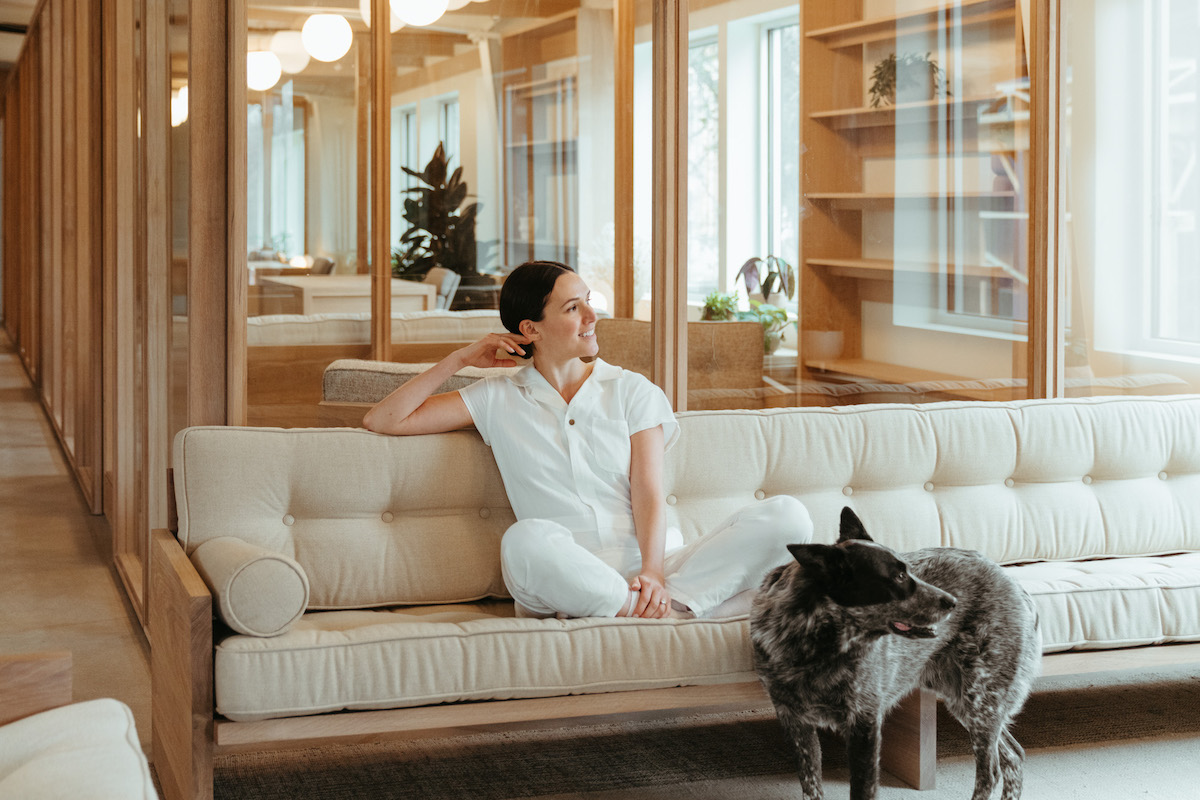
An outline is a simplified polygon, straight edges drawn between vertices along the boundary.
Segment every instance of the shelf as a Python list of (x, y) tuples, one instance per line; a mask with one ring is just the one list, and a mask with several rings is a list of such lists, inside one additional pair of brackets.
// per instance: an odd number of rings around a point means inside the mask
[(1015, 18), (1015, 7), (1012, 0), (961, 0), (961, 2), (950, 2), (901, 14), (874, 18), (810, 31), (805, 35), (809, 38), (819, 40), (831, 48), (840, 48), (860, 45), (868, 42), (892, 40), (903, 35), (942, 28), (944, 15), (960, 12), (963, 25), (983, 24), (991, 21)]
[[(926, 262), (897, 262), (885, 259), (855, 259), (809, 258), (806, 262), (809, 266), (826, 270), (834, 275), (863, 280), (891, 281), (897, 273), (936, 275), (942, 272), (940, 265)], [(953, 275), (991, 278), (1008, 277), (1003, 268), (980, 265), (951, 265)]]
[(803, 195), (806, 200), (826, 204), (836, 209), (884, 210), (902, 203), (932, 203), (944, 201), (958, 204), (967, 202), (979, 204), (1013, 200), (1016, 196), (1016, 192), (966, 192), (953, 195), (946, 195), (938, 193), (925, 193), (903, 194), (876, 192), (810, 192)]
[(877, 107), (866, 106), (854, 108), (836, 109), (811, 113), (809, 118), (820, 121), (828, 121), (834, 129), (851, 129), (892, 126), (898, 124), (926, 123), (935, 121), (944, 112), (949, 119), (958, 119), (976, 117), (979, 106), (985, 106), (1004, 99), (1000, 96), (987, 96), (961, 100), (951, 97)]

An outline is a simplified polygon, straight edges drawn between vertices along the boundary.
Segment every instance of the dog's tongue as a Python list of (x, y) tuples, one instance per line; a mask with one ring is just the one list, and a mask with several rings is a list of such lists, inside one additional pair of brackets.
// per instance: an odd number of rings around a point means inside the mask
[(902, 632), (909, 632), (912, 628), (912, 626), (902, 622), (894, 622), (893, 625), (896, 629)]

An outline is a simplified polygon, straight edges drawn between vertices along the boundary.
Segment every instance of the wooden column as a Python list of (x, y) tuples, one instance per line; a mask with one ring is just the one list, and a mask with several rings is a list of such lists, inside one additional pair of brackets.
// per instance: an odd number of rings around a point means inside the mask
[(614, 142), (614, 174), (615, 180), (614, 203), (614, 313), (617, 318), (632, 318), (634, 311), (634, 221), (633, 217), (634, 197), (634, 43), (635, 16), (634, 0), (614, 0)]
[(226, 418), (229, 424), (246, 425), (247, 405), (247, 326), (249, 278), (247, 260), (247, 146), (246, 21), (245, 2), (226, 2), (227, 60), (227, 148), (226, 223), (227, 227), (226, 348)]
[(652, 326), (653, 380), (664, 390), (675, 411), (686, 410), (687, 357), (686, 348), (687, 168), (687, 114), (688, 0), (654, 0), (653, 11), (653, 190)]
[[(187, 425), (219, 425), (227, 423), (228, 280), (229, 258), (227, 227), (230, 161), (227, 146), (229, 124), (230, 69), (228, 53), (228, 3), (209, 0), (191, 0), (189, 7), (189, 126), (194, 135), (189, 136), (188, 260)], [(151, 117), (155, 125), (169, 124), (169, 108), (164, 107), (162, 115)], [(244, 75), (244, 57), (239, 66)], [(163, 100), (170, 97), (168, 85)]]
[(1024, 7), (1029, 7), (1031, 100), (1030, 121), (1029, 270), (1030, 280), (1028, 397), (1060, 397), (1064, 394), (1062, 301), (1065, 295), (1065, 271), (1060, 264), (1058, 223), (1063, 211), (1062, 178), (1059, 139), (1060, 99), (1059, 85), (1060, 65), (1059, 33), (1061, 16), (1059, 0), (1032, 0)]
[[(390, 6), (388, 0), (373, 0), (372, 19), (377, 22), (372, 26), (369, 44), (370, 58), (370, 99), (374, 112), (371, 116), (370, 137), (371, 170), (367, 178), (370, 184), (370, 250), (372, 257), (372, 356), (377, 360), (390, 361), (391, 329), (390, 164), (391, 75), (394, 71), (391, 64)], [(359, 208), (359, 219), (366, 218), (366, 210)]]

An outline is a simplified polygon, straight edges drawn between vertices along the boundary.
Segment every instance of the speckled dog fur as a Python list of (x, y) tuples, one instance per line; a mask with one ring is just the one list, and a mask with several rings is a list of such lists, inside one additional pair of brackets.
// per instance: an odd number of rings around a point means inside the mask
[(837, 545), (789, 545), (795, 561), (767, 575), (750, 615), (754, 665), (774, 704), (780, 722), (797, 747), (799, 775), (804, 799), (822, 800), (821, 757), (817, 729), (830, 729), (846, 736), (851, 780), (851, 800), (874, 800), (878, 791), (881, 724), (888, 710), (919, 686), (936, 691), (968, 732), (977, 763), (973, 800), (989, 800), (997, 783), (1002, 783), (1002, 800), (1016, 800), (1021, 795), (1023, 751), (1008, 729), (1021, 709), (1040, 667), (1041, 652), (1035, 611), (1030, 597), (993, 562), (974, 552), (936, 547), (900, 556), (870, 539), (855, 513), (845, 507)]

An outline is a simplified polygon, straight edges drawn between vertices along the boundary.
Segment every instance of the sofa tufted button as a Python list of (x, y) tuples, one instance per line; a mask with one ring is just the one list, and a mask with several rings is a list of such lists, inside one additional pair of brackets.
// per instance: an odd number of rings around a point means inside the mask
[(1015, 486), (1015, 480), (1011, 477), (1005, 479), (1004, 484), (1006, 487), (1011, 488)]
[(1082, 483), (1085, 485), (1091, 485), (1093, 478), (1089, 475), (1084, 475), (1082, 478)]
[(294, 516), (290, 514), (285, 514), (282, 521), (285, 525), (290, 526), (294, 524), (295, 520)]
[(930, 481), (926, 481), (923, 487), (925, 491), (930, 492), (934, 491), (934, 484)]
[(568, 419), (568, 424), (572, 426), (576, 424), (574, 419), (570, 419), (569, 421)]
[(765, 499), (766, 495), (764, 490), (759, 489), (755, 491), (754, 495), (757, 500), (761, 500)]
[(393, 522), (394, 516), (391, 511), (386, 511), (382, 513), (381, 518), (384, 523), (388, 523)]
[(852, 487), (847, 486), (842, 489), (842, 494), (846, 496), (850, 496), (854, 493)]
[(480, 518), (485, 519), (490, 518), (490, 509), (486, 507), (479, 509), (479, 514)]
[(677, 501), (677, 497), (672, 494), (666, 497), (665, 501), (668, 505), (672, 506), (676, 505)]
[(1167, 480), (1168, 476), (1167, 472), (1163, 471), (1162, 471), (1158, 474), (1158, 478), (1161, 480)]

